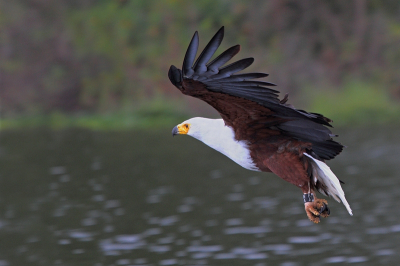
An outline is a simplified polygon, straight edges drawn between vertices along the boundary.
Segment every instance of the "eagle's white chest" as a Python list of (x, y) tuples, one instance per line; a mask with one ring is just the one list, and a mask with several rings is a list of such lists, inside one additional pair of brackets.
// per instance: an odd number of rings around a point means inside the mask
[(202, 124), (200, 128), (202, 130), (190, 129), (188, 134), (197, 139), (228, 157), (241, 166), (247, 169), (255, 171), (260, 171), (256, 166), (251, 158), (247, 143), (244, 141), (236, 141), (234, 137), (234, 133), (233, 129), (225, 125), (224, 121), (221, 119), (216, 119), (196, 118), (197, 120), (201, 119)]

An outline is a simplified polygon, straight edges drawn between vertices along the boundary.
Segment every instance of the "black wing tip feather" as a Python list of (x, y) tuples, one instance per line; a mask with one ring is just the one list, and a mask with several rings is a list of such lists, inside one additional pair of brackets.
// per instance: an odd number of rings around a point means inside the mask
[(182, 86), (182, 75), (181, 70), (177, 68), (173, 65), (171, 65), (169, 70), (168, 72), (168, 76), (172, 84), (178, 88), (181, 88)]
[(217, 35), (222, 34), (222, 38), (223, 38), (225, 29), (224, 25), (223, 27), (222, 25), (215, 35)]
[(201, 53), (192, 67), (196, 74), (198, 75), (203, 73), (207, 71), (207, 68), (206, 63), (209, 61), (220, 45), (224, 37), (224, 27), (221, 27), (217, 32), (211, 39)]
[(221, 67), (236, 55), (240, 50), (240, 45), (236, 45), (231, 47), (222, 53), (211, 62), (207, 63), (220, 45), (224, 36), (224, 26), (222, 26), (212, 38), (195, 61), (195, 58), (198, 51), (199, 39), (198, 31), (195, 32), (189, 44), (187, 51), (186, 51), (182, 67), (182, 72), (183, 78), (190, 78), (193, 76), (200, 76), (200, 75), (210, 71), (209, 79), (227, 77), (248, 67), (254, 62), (254, 58), (246, 58), (232, 63), (226, 66)]
[(212, 79), (216, 79), (219, 78), (218, 74), (221, 77), (230, 77), (231, 75), (249, 67), (254, 62), (254, 58), (250, 57), (252, 58), (245, 58), (232, 63), (219, 69), (219, 73)]
[[(184, 59), (182, 67), (182, 72), (183, 76), (188, 78), (192, 76), (197, 68), (198, 64), (206, 63), (208, 62), (200, 62), (205, 54), (204, 61), (208, 61), (215, 52), (215, 51), (219, 46), (224, 36), (224, 26), (222, 26), (213, 37), (210, 41), (197, 59), (196, 62), (194, 61), (198, 50), (199, 40), (199, 36), (198, 31), (195, 31), (187, 50)], [(212, 51), (207, 59), (208, 56), (206, 55), (209, 50)]]
[(213, 60), (206, 65), (209, 70), (215, 72), (217, 72), (218, 68), (222, 66), (235, 56), (237, 54), (240, 52), (241, 46), (239, 45), (234, 45), (226, 50), (218, 56)]
[(182, 73), (184, 77), (191, 76), (193, 71), (192, 66), (197, 53), (199, 42), (199, 40), (198, 31), (196, 31), (193, 36), (186, 52), (185, 55), (182, 67)]

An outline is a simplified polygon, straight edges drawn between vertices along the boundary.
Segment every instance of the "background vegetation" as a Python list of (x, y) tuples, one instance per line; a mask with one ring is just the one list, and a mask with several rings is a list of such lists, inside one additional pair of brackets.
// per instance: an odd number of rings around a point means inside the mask
[(268, 81), (278, 84), (278, 90), (291, 95), (290, 101), (299, 107), (322, 113), (335, 120), (335, 124), (397, 122), (400, 117), (400, 1), (394, 0), (317, 1), (271, 0), (267, 1), (223, 0), (184, 1), (180, 0), (152, 1), (148, 0), (120, 1), (68, 0), (16, 0), (0, 2), (0, 85), (2, 128), (43, 124), (50, 124), (56, 127), (75, 126), (86, 126), (97, 128), (147, 127), (156, 124), (161, 125), (176, 122), (192, 113), (213, 115), (206, 106), (181, 95), (170, 83), (167, 77), (168, 68), (172, 63), (180, 67), (187, 44), (195, 30), (199, 31), (202, 48), (221, 25), (226, 27), (225, 39), (219, 52), (239, 42), (242, 46), (242, 51), (237, 58), (252, 56), (257, 59), (250, 69), (269, 73)]

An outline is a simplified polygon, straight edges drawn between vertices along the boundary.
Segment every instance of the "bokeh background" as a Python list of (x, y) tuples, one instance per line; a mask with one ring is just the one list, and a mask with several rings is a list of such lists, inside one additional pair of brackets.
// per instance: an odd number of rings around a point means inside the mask
[[(337, 124), (381, 122), (398, 120), (400, 95), (400, 3), (394, 0), (388, 1), (234, 1), (63, 1), (18, 1), (1, 1), (1, 110), (3, 127), (15, 126), (16, 118), (21, 124), (50, 123), (52, 118), (62, 126), (68, 126), (85, 117), (100, 127), (139, 127), (148, 122), (163, 123), (156, 116), (175, 116), (191, 112), (207, 111), (206, 107), (183, 97), (170, 83), (166, 74), (171, 63), (180, 66), (189, 41), (194, 32), (198, 29), (202, 48), (222, 25), (226, 27), (225, 39), (219, 51), (238, 43), (242, 45), (242, 51), (236, 58), (253, 57), (257, 60), (249, 70), (270, 73), (268, 81), (276, 83), (281, 93), (290, 93), (291, 101), (300, 106), (332, 116)], [(112, 122), (105, 120), (104, 116), (112, 116)]]
[[(221, 1), (142, 0), (130, 1), (58, 0), (0, 0), (0, 266), (11, 265), (274, 265), (288, 266), (345, 264), (368, 265), (397, 265), (400, 257), (400, 17), (400, 2), (396, 0), (319, 1), (315, 0)], [(342, 205), (328, 198), (332, 215), (316, 226), (306, 219), (300, 190), (273, 175), (244, 170), (220, 154), (189, 137), (170, 137), (172, 127), (192, 116), (218, 117), (217, 113), (201, 101), (184, 96), (169, 82), (167, 72), (172, 63), (180, 68), (187, 47), (194, 32), (199, 31), (201, 49), (221, 26), (225, 26), (225, 38), (216, 54), (235, 44), (241, 44), (242, 50), (235, 58), (255, 57), (255, 62), (247, 71), (270, 73), (266, 80), (275, 84), (282, 95), (289, 92), (289, 101), (298, 108), (320, 113), (334, 120), (334, 132), (347, 148), (329, 164), (340, 179), (354, 213), (351, 218)]]

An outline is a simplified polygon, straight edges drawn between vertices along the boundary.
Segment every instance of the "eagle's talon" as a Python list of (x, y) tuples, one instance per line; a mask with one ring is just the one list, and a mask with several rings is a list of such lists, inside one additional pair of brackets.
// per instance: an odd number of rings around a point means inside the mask
[(320, 217), (324, 217), (325, 218), (329, 216), (330, 212), (330, 211), (327, 205), (327, 201), (323, 199), (315, 199), (315, 201), (311, 202), (307, 202), (306, 201), (305, 206), (306, 213), (311, 222), (318, 223), (320, 222)]
[(328, 206), (326, 206), (328, 205), (324, 203), (324, 206), (321, 208), (320, 215), (325, 218), (329, 216), (330, 214), (330, 210)]

